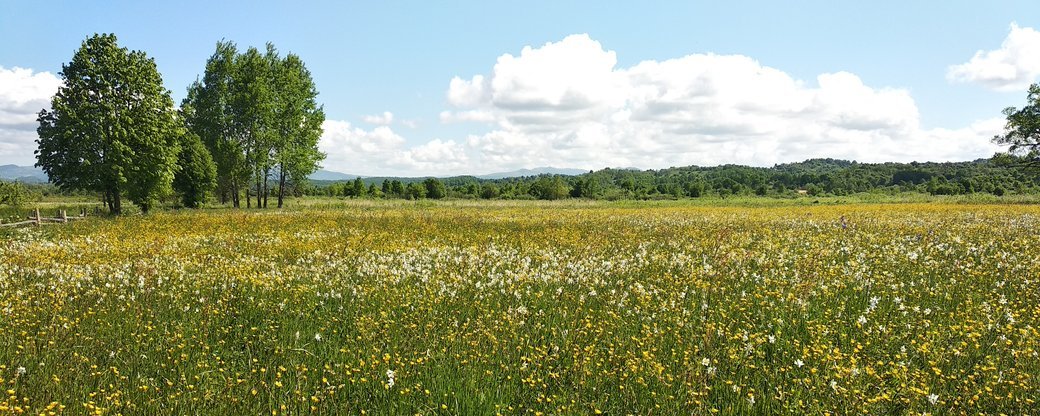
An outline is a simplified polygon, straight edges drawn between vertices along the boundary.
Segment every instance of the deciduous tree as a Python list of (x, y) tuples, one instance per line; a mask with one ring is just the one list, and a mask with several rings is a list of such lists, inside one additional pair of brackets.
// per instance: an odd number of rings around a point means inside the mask
[(209, 152), (198, 136), (189, 132), (182, 136), (178, 161), (178, 170), (175, 176), (173, 185), (175, 190), (180, 193), (183, 206), (190, 208), (197, 208), (205, 202), (210, 192), (214, 189), (216, 182), (216, 167)]
[(177, 140), (181, 131), (169, 92), (164, 87), (154, 61), (143, 52), (119, 47), (115, 34), (102, 34), (88, 38), (61, 71), (63, 84), (52, 100), (51, 109), (39, 112), (37, 165), (45, 171), (52, 182), (63, 188), (96, 191), (102, 193), (111, 212), (120, 215), (124, 196), (146, 211), (160, 198), (170, 192), (179, 150)]
[(1007, 120), (1004, 134), (995, 136), (993, 140), (996, 144), (1009, 145), (1009, 153), (1018, 156), (1024, 156), (1024, 162), (1029, 166), (1036, 169), (1040, 169), (1040, 84), (1033, 83), (1029, 88), (1027, 95), (1027, 105), (1021, 108), (1008, 107), (1003, 112)]
[(325, 119), (323, 107), (317, 104), (316, 98), (318, 93), (310, 73), (300, 58), (293, 54), (288, 54), (284, 60), (279, 61), (276, 67), (274, 84), (276, 101), (274, 115), (277, 132), (273, 152), (274, 161), (277, 165), (278, 177), (278, 208), (282, 207), (287, 182), (298, 183), (306, 181), (307, 177), (317, 169), (326, 155), (318, 150), (318, 141), (322, 133), (322, 125)]
[(249, 172), (237, 125), (234, 121), (232, 105), (232, 87), (236, 77), (235, 59), (238, 54), (236, 46), (231, 42), (222, 41), (217, 44), (215, 52), (208, 58), (202, 79), (193, 83), (188, 89), (188, 93), (181, 106), (187, 128), (199, 136), (210, 152), (216, 166), (217, 178), (217, 192), (221, 203), (231, 202), (235, 208), (240, 206), (240, 194), (248, 182)]

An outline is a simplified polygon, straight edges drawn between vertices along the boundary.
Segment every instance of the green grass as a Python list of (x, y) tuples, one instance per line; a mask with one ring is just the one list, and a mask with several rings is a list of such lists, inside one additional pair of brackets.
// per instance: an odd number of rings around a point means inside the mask
[(748, 207), (731, 202), (700, 206), (701, 201), (628, 202), (562, 201), (375, 201), (314, 198), (294, 201), (291, 209), (178, 211), (17, 230), (0, 241), (0, 383), (5, 393), (0, 412), (99, 414), (596, 414), (971, 414), (1034, 414), (1040, 395), (1040, 291), (1035, 290), (1040, 270), (1040, 207), (1017, 204), (978, 205), (967, 199), (928, 203), (857, 204), (837, 199), (806, 205)]

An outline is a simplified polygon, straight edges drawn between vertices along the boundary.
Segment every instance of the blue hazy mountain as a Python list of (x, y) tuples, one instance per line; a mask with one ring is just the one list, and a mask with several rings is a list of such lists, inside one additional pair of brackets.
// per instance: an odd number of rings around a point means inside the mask
[(0, 165), (0, 180), (25, 182), (30, 183), (44, 183), (48, 181), (48, 177), (40, 168), (25, 166), (21, 166), (10, 164), (8, 165)]
[(566, 168), (542, 167), (530, 169), (524, 169), (476, 176), (481, 179), (501, 179), (515, 177), (538, 176), (536, 175), (547, 174), (573, 176), (589, 172), (587, 170)]

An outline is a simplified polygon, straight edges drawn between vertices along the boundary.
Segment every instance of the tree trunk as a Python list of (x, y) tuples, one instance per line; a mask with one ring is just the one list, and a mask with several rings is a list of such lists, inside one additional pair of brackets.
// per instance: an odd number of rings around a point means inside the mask
[(284, 170), (284, 166), (282, 166), (279, 171), (279, 184), (277, 200), (277, 207), (282, 209), (283, 205), (284, 193), (285, 189), (286, 177)]
[(267, 209), (268, 205), (269, 185), (268, 187), (269, 169), (265, 169), (263, 175), (263, 208)]
[(116, 215), (121, 215), (121, 196), (118, 189), (113, 191), (113, 206), (112, 213)]

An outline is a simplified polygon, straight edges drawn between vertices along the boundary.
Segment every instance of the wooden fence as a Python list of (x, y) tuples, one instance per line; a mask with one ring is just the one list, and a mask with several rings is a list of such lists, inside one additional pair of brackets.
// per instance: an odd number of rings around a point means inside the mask
[(26, 225), (34, 225), (36, 226), (50, 224), (57, 224), (66, 223), (75, 220), (85, 219), (87, 216), (87, 211), (85, 208), (81, 208), (78, 216), (68, 216), (66, 210), (60, 210), (56, 217), (45, 217), (41, 216), (40, 210), (37, 208), (23, 221), (8, 223), (4, 223), (0, 219), (0, 227), (10, 227)]

